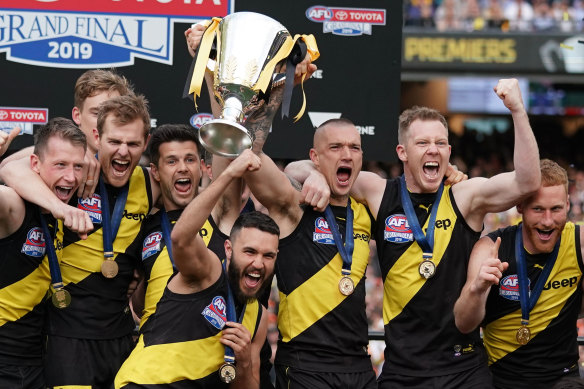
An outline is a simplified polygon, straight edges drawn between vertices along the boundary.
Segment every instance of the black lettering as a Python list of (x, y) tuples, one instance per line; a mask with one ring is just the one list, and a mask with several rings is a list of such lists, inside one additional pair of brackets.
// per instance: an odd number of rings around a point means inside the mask
[(549, 282), (544, 286), (543, 290), (549, 290), (551, 286), (551, 282)]
[(124, 210), (123, 217), (124, 217), (130, 220), (137, 220), (142, 221), (145, 219), (146, 215), (147, 214), (141, 213), (136, 213), (136, 214), (129, 212), (126, 210)]
[(569, 280), (567, 279), (562, 279), (561, 282), (561, 286), (564, 287), (565, 287), (569, 285)]
[(201, 228), (199, 232), (200, 236), (202, 237), (206, 237), (208, 234), (208, 232), (206, 228)]
[(445, 230), (449, 228), (451, 225), (451, 221), (450, 219), (446, 219), (445, 221), (444, 219), (444, 228)]
[(552, 288), (557, 289), (560, 287), (560, 282), (558, 281), (553, 281), (552, 284)]
[(442, 220), (437, 220), (435, 224), (435, 227), (438, 228), (444, 228), (444, 230), (447, 230), (452, 224), (450, 219), (446, 219)]
[(568, 280), (570, 280), (570, 285), (568, 286), (572, 287), (575, 283), (576, 285), (577, 279), (577, 277), (573, 276), (575, 277), (572, 277)]

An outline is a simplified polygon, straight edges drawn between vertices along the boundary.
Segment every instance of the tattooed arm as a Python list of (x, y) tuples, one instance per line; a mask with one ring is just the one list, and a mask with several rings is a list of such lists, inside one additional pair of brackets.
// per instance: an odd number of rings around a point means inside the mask
[(265, 103), (247, 119), (245, 125), (248, 130), (254, 139), (252, 149), (256, 154), (260, 154), (266, 141), (275, 115), (282, 102), (284, 86), (279, 86), (273, 89), (272, 89), (269, 101)]

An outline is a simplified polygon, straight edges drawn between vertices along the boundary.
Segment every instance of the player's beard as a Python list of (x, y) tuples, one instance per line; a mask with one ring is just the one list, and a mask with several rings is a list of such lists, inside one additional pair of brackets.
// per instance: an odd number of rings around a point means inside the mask
[(242, 270), (236, 263), (236, 262), (232, 256), (229, 266), (228, 273), (228, 279), (235, 298), (238, 302), (242, 304), (246, 303), (263, 295), (264, 291), (270, 286), (270, 283), (266, 282), (267, 278), (265, 272), (262, 271), (261, 278), (261, 284), (256, 293), (251, 295), (247, 295), (242, 291), (240, 287), (240, 283), (242, 276)]

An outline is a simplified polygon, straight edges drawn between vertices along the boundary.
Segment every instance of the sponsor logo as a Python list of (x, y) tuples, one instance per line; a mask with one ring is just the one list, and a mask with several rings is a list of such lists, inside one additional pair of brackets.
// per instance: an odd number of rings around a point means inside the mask
[(519, 301), (519, 282), (518, 277), (515, 273), (511, 275), (507, 276), (502, 279), (499, 284), (499, 295), (504, 298), (514, 301)]
[(216, 296), (209, 305), (205, 307), (201, 314), (203, 315), (208, 322), (216, 328), (220, 330), (223, 328), (227, 320), (226, 313), (226, 306), (225, 299), (221, 296)]
[(334, 245), (335, 244), (333, 235), (329, 228), (328, 223), (324, 217), (318, 217), (315, 221), (315, 230), (313, 233), (313, 241), (317, 243)]
[(35, 257), (37, 258), (45, 256), (45, 242), (44, 235), (40, 227), (34, 227), (28, 231), (26, 241), (22, 247), (21, 252), (29, 256)]
[(94, 193), (91, 197), (86, 199), (80, 198), (78, 200), (78, 204), (77, 208), (82, 210), (86, 212), (94, 224), (102, 224), (101, 203), (101, 199), (100, 195)]
[(311, 121), (312, 125), (316, 128), (320, 126), (320, 125), (328, 120), (333, 119), (337, 119), (341, 118), (342, 113), (332, 112), (308, 112), (308, 115)]
[(310, 20), (317, 23), (323, 23), (323, 32), (337, 35), (352, 36), (358, 36), (363, 34), (372, 35), (372, 25), (386, 25), (386, 9), (380, 9), (355, 8), (339, 7), (327, 7), (318, 5), (310, 7), (306, 11), (306, 17)]
[(146, 215), (147, 214), (141, 213), (134, 213), (128, 212), (125, 208), (123, 215), (126, 219), (134, 220), (139, 221), (137, 220), (142, 221), (145, 219)]
[(549, 281), (543, 288), (543, 290), (558, 289), (564, 287), (570, 287), (570, 288), (577, 284), (577, 278), (575, 275), (574, 277), (566, 278), (559, 281), (558, 280), (554, 281)]
[(62, 68), (81, 68), (114, 67), (134, 64), (134, 58), (141, 58), (161, 63), (172, 65), (173, 51), (174, 22), (182, 22), (191, 23), (214, 16), (224, 16), (230, 13), (233, 8), (233, 0), (99, 0), (88, 1), (70, 0), (36, 1), (28, 0), (20, 0), (16, 2), (4, 1), (0, 8), (0, 52), (6, 52), (6, 58), (11, 61), (35, 65)]
[(142, 255), (142, 261), (149, 257), (156, 253), (161, 251), (162, 232), (153, 232), (146, 237), (143, 242)]
[(190, 121), (191, 126), (197, 129), (200, 129), (202, 125), (206, 124), (208, 122), (213, 119), (213, 115), (208, 113), (201, 113), (191, 116)]
[(412, 231), (407, 220), (406, 216), (402, 214), (395, 214), (397, 215), (392, 215), (386, 218), (385, 223), (384, 240), (394, 243), (405, 243), (410, 242), (414, 240)]
[[(46, 124), (48, 121), (48, 108), (28, 108), (6, 107), (0, 107), (0, 121), (20, 122), (25, 123), (42, 124)], [(1, 18), (0, 21), (1, 24)]]

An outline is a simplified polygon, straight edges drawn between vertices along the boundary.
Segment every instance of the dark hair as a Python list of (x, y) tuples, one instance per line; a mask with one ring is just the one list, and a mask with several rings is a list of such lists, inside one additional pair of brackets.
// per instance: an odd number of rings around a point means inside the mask
[(72, 120), (61, 117), (55, 117), (46, 124), (40, 127), (34, 134), (34, 154), (37, 155), (42, 161), (49, 139), (54, 136), (60, 137), (62, 139), (67, 140), (72, 144), (76, 146), (81, 146), (85, 151), (87, 148), (87, 142), (85, 134), (78, 128)]
[(160, 158), (160, 146), (164, 143), (175, 141), (182, 142), (186, 142), (191, 141), (195, 143), (197, 147), (197, 153), (200, 160), (201, 150), (201, 146), (198, 139), (196, 130), (189, 125), (179, 124), (164, 124), (152, 130), (150, 140), (149, 139), (148, 152), (150, 161), (157, 166)]
[(148, 110), (148, 102), (144, 96), (131, 94), (117, 97), (104, 101), (99, 108), (97, 127), (99, 135), (102, 136), (103, 132), (103, 128), (108, 115), (113, 114), (113, 123), (124, 125), (129, 123), (139, 118), (144, 123), (144, 139), (147, 139), (150, 129), (150, 118)]
[(230, 233), (230, 240), (234, 241), (237, 235), (242, 228), (255, 228), (261, 231), (276, 235), (279, 237), (280, 233), (280, 229), (273, 219), (269, 216), (260, 212), (256, 211), (253, 211), (241, 214), (235, 221)]
[(133, 94), (133, 88), (129, 81), (123, 76), (119, 75), (113, 71), (96, 69), (97, 70), (89, 70), (85, 72), (77, 79), (74, 90), (74, 105), (81, 110), (86, 99), (95, 95), (101, 92), (118, 92), (120, 96), (131, 94)]
[(347, 125), (354, 126), (354, 123), (350, 120), (346, 118), (336, 118), (334, 119), (330, 119), (321, 124), (317, 129), (317, 130), (329, 125)]

